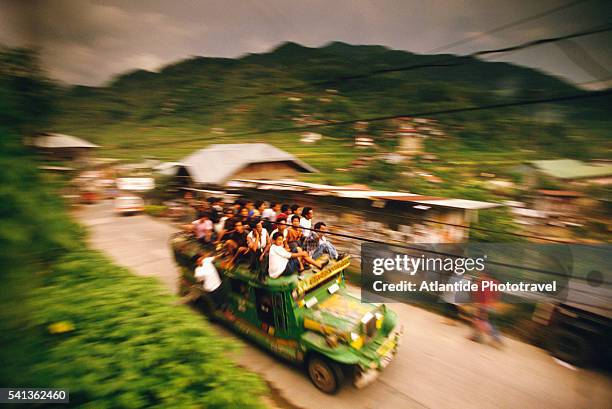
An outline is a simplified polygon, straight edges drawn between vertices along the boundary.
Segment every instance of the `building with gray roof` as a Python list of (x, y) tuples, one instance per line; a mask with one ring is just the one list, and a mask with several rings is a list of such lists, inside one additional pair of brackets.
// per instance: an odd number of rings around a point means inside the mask
[(279, 178), (292, 178), (301, 173), (314, 173), (319, 171), (287, 152), (266, 143), (241, 143), (239, 144), (215, 144), (200, 150), (182, 159), (177, 171), (177, 175), (184, 185), (209, 186), (223, 186), (228, 180), (241, 178), (256, 179)]
[(57, 133), (42, 133), (26, 141), (26, 143), (34, 147), (48, 156), (52, 158), (73, 160), (80, 159), (89, 154), (94, 149), (100, 146), (77, 137), (69, 135)]

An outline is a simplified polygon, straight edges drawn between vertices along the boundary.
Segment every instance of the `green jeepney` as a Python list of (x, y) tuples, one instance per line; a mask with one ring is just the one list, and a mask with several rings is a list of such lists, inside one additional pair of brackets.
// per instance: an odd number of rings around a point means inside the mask
[[(335, 393), (348, 376), (357, 387), (363, 387), (373, 381), (382, 369), (388, 365), (396, 353), (400, 334), (396, 314), (384, 305), (375, 305), (362, 302), (347, 290), (343, 271), (350, 265), (350, 259), (346, 257), (339, 260), (333, 260), (321, 270), (307, 270), (299, 276), (260, 279), (245, 266), (222, 270), (217, 263), (223, 281), (225, 301), (220, 309), (213, 309), (208, 312), (213, 318), (225, 323), (267, 349), (288, 360), (305, 365), (308, 375), (315, 386), (326, 393)], [(199, 244), (187, 235), (179, 234), (172, 237), (171, 242), (176, 261), (182, 270), (179, 285), (181, 295), (185, 295), (198, 288), (194, 278), (195, 261), (202, 250)]]

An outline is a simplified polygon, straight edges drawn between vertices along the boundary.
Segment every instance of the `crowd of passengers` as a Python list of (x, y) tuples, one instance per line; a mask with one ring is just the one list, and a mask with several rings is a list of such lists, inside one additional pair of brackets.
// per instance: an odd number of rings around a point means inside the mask
[[(273, 278), (301, 273), (309, 265), (321, 269), (332, 259), (343, 258), (325, 234), (327, 227), (323, 221), (313, 222), (314, 210), (310, 207), (302, 207), (296, 204), (290, 205), (281, 203), (238, 199), (233, 204), (226, 204), (219, 198), (210, 198), (197, 206), (198, 215), (195, 221), (185, 226), (204, 247), (218, 250), (218, 255), (223, 257), (225, 266), (233, 266), (239, 264), (247, 264), (251, 270), (259, 274), (262, 278), (266, 276)], [(199, 258), (197, 267), (202, 267), (206, 264), (210, 265), (217, 256)], [(324, 253), (329, 256), (323, 261), (318, 260)]]

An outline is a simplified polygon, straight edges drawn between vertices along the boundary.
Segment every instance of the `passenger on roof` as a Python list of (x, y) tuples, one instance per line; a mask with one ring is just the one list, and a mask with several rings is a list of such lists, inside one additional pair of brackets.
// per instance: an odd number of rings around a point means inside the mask
[(262, 218), (271, 222), (275, 222), (278, 214), (280, 213), (281, 206), (280, 203), (275, 202), (271, 202), (270, 207), (266, 208), (263, 211), (261, 216)]
[(255, 213), (255, 206), (253, 201), (249, 200), (247, 200), (244, 207), (246, 207), (248, 210), (248, 215), (249, 217), (253, 217)]
[(266, 208), (266, 203), (263, 201), (259, 200), (254, 203), (254, 207), (252, 213), (250, 213), (251, 218), (252, 217), (262, 217), (263, 212)]
[(247, 202), (242, 199), (236, 199), (231, 207), (233, 208), (234, 214), (235, 215), (237, 216), (239, 213), (241, 208), (245, 206), (246, 203)]
[(286, 239), (287, 243), (292, 251), (295, 247), (299, 247), (301, 244), (303, 233), (302, 229), (300, 227), (300, 217), (294, 214), (291, 218), (291, 227), (289, 227)]
[(248, 222), (250, 218), (249, 215), (249, 211), (247, 207), (241, 207), (235, 217), (236, 222), (237, 221), (241, 221), (243, 224)]
[(300, 211), (300, 207), (298, 204), (295, 204), (291, 205), (291, 215), (290, 215), (287, 217), (291, 220), (293, 216), (294, 215), (301, 216)]
[(210, 212), (204, 211), (198, 219), (192, 222), (192, 230), (195, 238), (204, 243), (210, 243), (212, 240), (213, 228), (213, 224), (210, 218)]
[(219, 220), (218, 224), (215, 224), (214, 229), (218, 237), (217, 242), (221, 240), (226, 231), (233, 229), (233, 225), (228, 221), (234, 217), (233, 208), (229, 207), (224, 210), (223, 216)]
[(296, 249), (291, 252), (287, 251), (283, 245), (283, 235), (280, 233), (276, 233), (273, 237), (274, 242), (270, 248), (269, 253), (269, 262), (268, 273), (271, 278), (277, 278), (284, 275), (288, 276), (303, 269), (302, 260), (320, 269), (324, 267), (328, 262), (321, 264), (309, 257), (305, 251)]
[(232, 265), (244, 258), (249, 250), (247, 240), (247, 233), (243, 224), (239, 219), (234, 223), (233, 230), (225, 235), (223, 239), (228, 239), (225, 243), (225, 248), (227, 253), (230, 254), (230, 261)]
[(339, 255), (337, 250), (333, 244), (328, 240), (324, 233), (328, 231), (326, 224), (323, 222), (319, 222), (315, 224), (315, 227), (313, 228), (319, 232), (313, 232), (313, 239), (316, 239), (317, 246), (311, 254), (314, 259), (318, 258), (324, 254), (328, 254), (332, 259), (336, 259), (343, 258), (343, 256)]
[(310, 207), (304, 207), (301, 214), (302, 216), (300, 219), (300, 226), (303, 227), (302, 232), (304, 239), (308, 239), (311, 235), (313, 233), (310, 229), (312, 228), (312, 220), (314, 213), (313, 209)]
[(263, 224), (261, 220), (251, 222), (251, 231), (247, 236), (247, 242), (251, 259), (250, 265), (252, 270), (257, 270), (270, 245), (270, 238), (267, 230), (263, 228)]
[(286, 223), (286, 220), (282, 220), (274, 224), (278, 227), (276, 229), (271, 232), (270, 236), (274, 238), (274, 234), (278, 232), (282, 234), (284, 239), (284, 243), (283, 243), (286, 248), (288, 248), (288, 245), (286, 240), (289, 230)]
[(282, 220), (288, 220), (288, 217), (291, 212), (290, 207), (288, 204), (283, 204), (281, 207), (281, 213), (276, 215), (276, 222), (280, 222)]

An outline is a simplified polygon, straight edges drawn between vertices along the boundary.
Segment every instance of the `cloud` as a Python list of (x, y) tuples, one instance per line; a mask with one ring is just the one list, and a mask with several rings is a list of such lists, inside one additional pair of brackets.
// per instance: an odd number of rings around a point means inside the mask
[[(357, 44), (380, 44), (394, 48), (423, 53), (465, 37), (468, 33), (486, 32), (492, 28), (553, 7), (555, 3), (524, 0), (500, 2), (493, 8), (488, 0), (466, 0), (462, 2), (401, 0), (314, 0), (289, 2), (282, 0), (165, 1), (161, 0), (86, 0), (16, 1), (6, 0), (0, 4), (0, 41), (11, 45), (24, 44), (40, 46), (43, 60), (51, 75), (66, 82), (93, 85), (101, 84), (120, 73), (134, 68), (157, 69), (162, 65), (194, 55), (234, 57), (251, 52), (264, 52), (284, 41), (294, 41), (309, 46), (318, 46), (337, 40)], [(612, 7), (603, 5), (604, 11), (581, 5), (524, 25), (483, 37), (452, 50), (457, 53), (468, 53), (478, 49), (514, 45), (531, 39), (581, 30), (603, 20)], [(509, 60), (569, 76), (577, 80), (590, 80), (583, 70), (576, 67), (559, 53), (551, 52), (552, 59), (543, 58), (543, 49), (536, 53), (523, 52), (508, 56)], [(586, 48), (601, 65), (612, 64), (608, 37), (595, 38)], [(589, 4), (607, 4), (596, 0)]]

